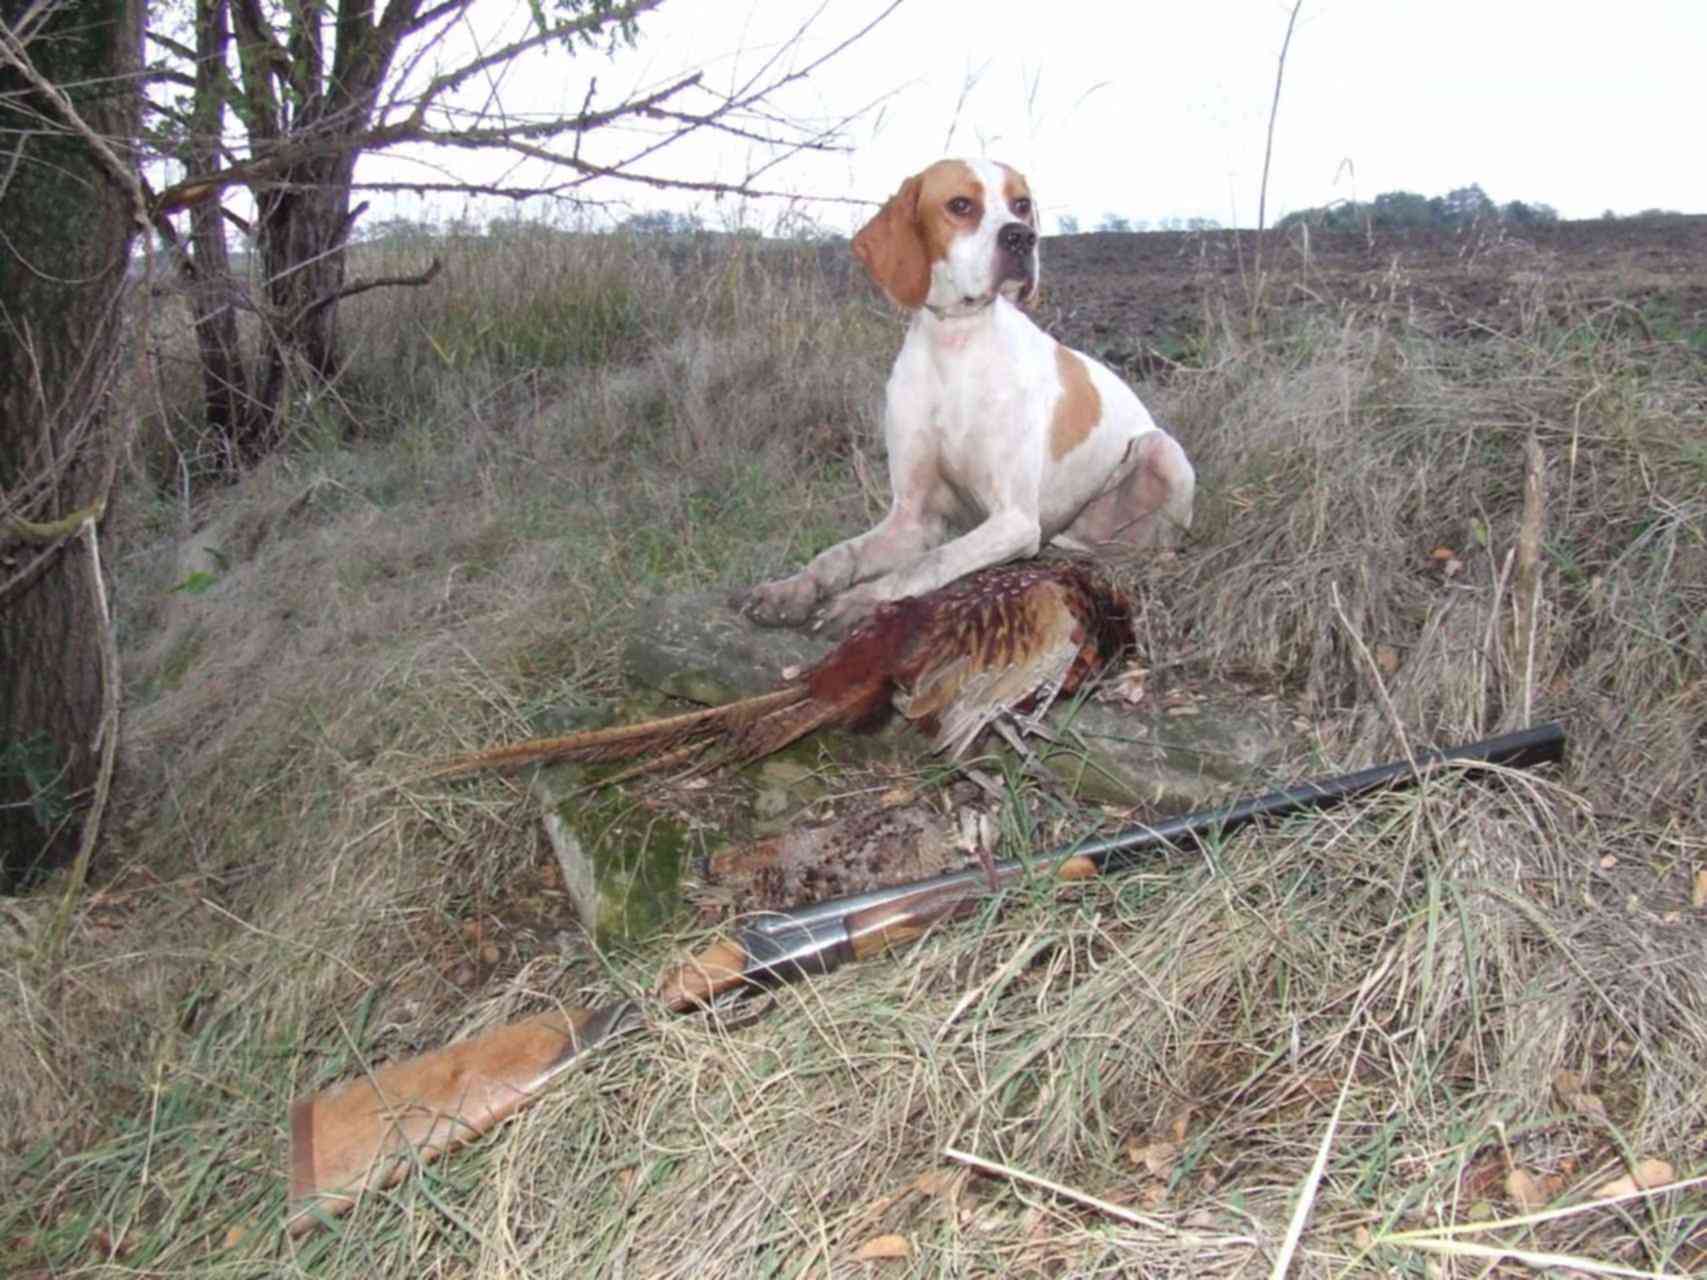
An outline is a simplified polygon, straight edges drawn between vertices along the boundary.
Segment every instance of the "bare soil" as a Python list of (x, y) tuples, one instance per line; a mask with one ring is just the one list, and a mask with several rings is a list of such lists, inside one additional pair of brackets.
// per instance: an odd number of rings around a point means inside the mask
[[(1689, 340), (1707, 349), (1707, 216), (1651, 220), (1586, 220), (1516, 230), (1499, 224), (1462, 231), (1424, 230), (1375, 231), (1370, 234), (1230, 231), (1120, 233), (1104, 232), (1048, 237), (1043, 244), (1043, 291), (1035, 315), (1051, 334), (1140, 380), (1164, 375), (1171, 362), (1190, 357), (1204, 329), (1208, 306), (1258, 300), (1267, 305), (1395, 306), (1445, 337), (1519, 330), (1545, 282), (1569, 281), (1568, 294), (1548, 291), (1549, 307), (1603, 303), (1651, 338)], [(859, 288), (858, 272), (842, 244), (825, 248), (819, 264), (829, 278)]]

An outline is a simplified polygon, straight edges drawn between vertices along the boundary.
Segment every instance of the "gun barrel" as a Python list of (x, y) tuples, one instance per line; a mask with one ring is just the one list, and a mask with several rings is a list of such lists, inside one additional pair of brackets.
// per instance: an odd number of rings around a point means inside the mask
[[(965, 912), (991, 883), (985, 871), (973, 868), (761, 915), (664, 976), (659, 993), (669, 1007), (680, 1011), (744, 986), (767, 985), (830, 972), (844, 963), (916, 937), (934, 922)], [(1560, 723), (1549, 723), (1458, 747), (1428, 751), (1416, 757), (1271, 792), (1224, 806), (1141, 825), (1098, 839), (1080, 841), (1028, 860), (1008, 859), (994, 866), (996, 883), (1006, 884), (1043, 870), (1063, 879), (1082, 879), (1124, 871), (1157, 849), (1201, 848), (1211, 839), (1225, 837), (1256, 821), (1321, 810), (1382, 789), (1412, 783), (1428, 771), (1445, 765), (1527, 767), (1559, 759), (1566, 737)]]

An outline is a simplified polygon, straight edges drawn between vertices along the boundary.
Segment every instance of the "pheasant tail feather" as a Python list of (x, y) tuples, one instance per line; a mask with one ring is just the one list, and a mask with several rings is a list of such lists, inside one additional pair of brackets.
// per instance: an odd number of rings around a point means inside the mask
[(531, 764), (566, 760), (599, 763), (631, 758), (653, 752), (666, 752), (673, 760), (681, 749), (708, 746), (775, 712), (800, 702), (808, 695), (804, 685), (792, 684), (775, 691), (719, 706), (630, 725), (615, 726), (556, 737), (535, 739), (446, 759), (424, 775), (433, 781), (485, 770), (513, 769)]

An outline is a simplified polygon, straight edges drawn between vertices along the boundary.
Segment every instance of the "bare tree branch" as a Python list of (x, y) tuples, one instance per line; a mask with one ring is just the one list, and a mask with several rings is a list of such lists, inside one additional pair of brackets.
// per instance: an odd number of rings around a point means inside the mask
[(375, 289), (387, 287), (420, 287), (428, 284), (439, 275), (443, 267), (442, 260), (435, 255), (426, 271), (410, 276), (398, 276), (378, 277), (349, 284), (308, 304), (304, 311), (310, 313), (341, 301)]
[[(473, 29), (471, 0), (195, 0), (199, 32), (194, 53), (169, 33), (154, 38), (164, 56), (157, 84), (178, 81), (195, 67), (196, 107), (159, 112), (194, 159), (181, 179), (146, 197), (143, 211), (177, 252), (186, 242), (172, 230), (174, 216), (188, 209), (195, 244), (208, 236), (210, 201), (235, 222), (227, 193), (243, 187), (256, 206), (249, 223), (259, 283), (244, 296), (260, 318), (261, 368), (203, 378), (212, 388), (247, 381), (253, 389), (235, 456), (253, 460), (279, 439), (288, 383), (301, 377), (332, 379), (341, 366), (336, 329), (337, 302), (375, 288), (426, 284), (436, 275), (347, 282), (344, 253), (360, 210), (350, 207), (355, 192), (441, 193), (517, 200), (545, 197), (588, 205), (593, 184), (619, 182), (650, 190), (754, 198), (800, 199), (765, 176), (794, 156), (838, 150), (847, 124), (870, 106), (828, 121), (793, 118), (774, 101), (867, 35), (902, 2), (886, 0), (851, 32), (814, 51), (806, 43), (827, 11), (822, 4), (794, 19), (785, 39), (714, 88), (705, 69), (691, 69), (627, 92), (601, 93), (600, 79), (589, 76), (570, 114), (515, 114), (504, 99), (522, 59), (626, 42), (663, 0), (525, 0), (513, 0), (512, 19), (532, 13), (525, 31), (507, 19), (484, 41)], [(357, 157), (407, 148), (490, 153), (511, 165), (502, 178), (425, 175), (423, 182), (358, 176)], [(659, 156), (673, 145), (697, 136), (727, 139), (750, 157), (739, 176), (672, 170)], [(230, 267), (214, 262), (194, 295), (221, 317), (231, 310), (213, 281)], [(202, 34), (224, 26), (229, 15), (232, 39), (207, 43)], [(232, 115), (241, 122), (242, 138), (224, 132)], [(219, 257), (211, 241), (195, 256)], [(867, 203), (836, 194), (833, 203)]]

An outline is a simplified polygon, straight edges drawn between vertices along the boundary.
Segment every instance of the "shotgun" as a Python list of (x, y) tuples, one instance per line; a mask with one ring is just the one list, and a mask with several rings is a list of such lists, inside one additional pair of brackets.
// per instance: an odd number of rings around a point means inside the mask
[[(1346, 800), (1412, 782), (1436, 766), (1523, 768), (1559, 760), (1566, 744), (1562, 725), (1552, 722), (1482, 741), (1289, 788), (1068, 846), (1035, 858), (997, 862), (991, 871), (973, 868), (759, 916), (665, 973), (657, 997), (670, 1012), (682, 1013), (800, 976), (821, 974), (913, 940), (937, 924), (973, 913), (990, 892), (1036, 874), (1073, 882), (1127, 870), (1153, 850), (1198, 850), (1259, 820), (1328, 809)], [(631, 998), (597, 1009), (564, 1008), (539, 1014), (415, 1058), (383, 1066), (358, 1079), (295, 1102), (291, 1110), (291, 1179), (287, 1226), (293, 1235), (351, 1208), (364, 1190), (394, 1185), (418, 1162), (429, 1162), (485, 1133), (540, 1095), (593, 1048), (645, 1025), (643, 1004)]]

